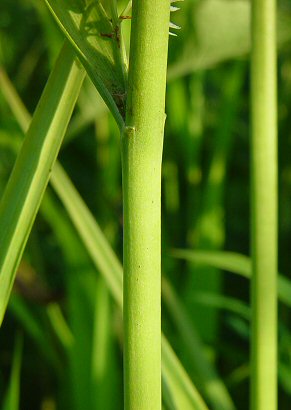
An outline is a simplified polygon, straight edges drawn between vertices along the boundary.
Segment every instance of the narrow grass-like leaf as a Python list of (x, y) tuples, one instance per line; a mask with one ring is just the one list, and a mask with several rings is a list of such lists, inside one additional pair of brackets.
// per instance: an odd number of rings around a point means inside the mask
[(65, 349), (70, 347), (72, 345), (73, 341), (73, 337), (70, 329), (62, 313), (60, 306), (56, 303), (49, 303), (46, 309), (47, 315), (50, 321), (51, 325), (61, 344)]
[(114, 356), (112, 324), (112, 305), (109, 291), (103, 278), (99, 276), (97, 285), (96, 302), (94, 320), (94, 326), (92, 346), (93, 346), (91, 365), (92, 365), (91, 372), (92, 387), (91, 402), (94, 409), (114, 410), (118, 407), (120, 402), (119, 397), (116, 393), (116, 377), (118, 373), (114, 366)]
[(215, 369), (207, 358), (205, 354), (203, 343), (195, 329), (190, 318), (174, 289), (166, 279), (163, 279), (162, 284), (162, 292), (163, 300), (167, 307), (173, 319), (175, 325), (182, 341), (192, 364), (197, 376), (197, 385), (211, 404), (214, 410), (234, 410), (234, 405), (230, 396), (225, 386), (219, 377)]
[(211, 251), (178, 249), (174, 249), (171, 254), (176, 258), (183, 259), (193, 262), (211, 266), (221, 269), (236, 273), (247, 278), (251, 277), (251, 259), (247, 256), (238, 253), (222, 251)]
[[(118, 398), (120, 392), (116, 393), (114, 381), (117, 373), (108, 375), (114, 363), (114, 356), (111, 351), (105, 350), (104, 337), (108, 339), (109, 335), (99, 334), (100, 340), (97, 336), (95, 328), (104, 330), (104, 325), (108, 331), (111, 324), (112, 315), (108, 308), (110, 303), (109, 296), (104, 300), (96, 288), (102, 280), (104, 292), (110, 294), (102, 278), (96, 276), (96, 270), (89, 257), (69, 218), (48, 189), (44, 198), (40, 211), (47, 222), (51, 227), (65, 259), (65, 281), (67, 300), (67, 315), (73, 337), (73, 341), (68, 350), (68, 365), (69, 379), (75, 409), (83, 410), (85, 408), (99, 408), (101, 403), (105, 409), (116, 409), (116, 401), (111, 398), (112, 394)], [(110, 392), (108, 392), (108, 380), (110, 376)]]
[(200, 395), (196, 389), (194, 389), (191, 381), (188, 376), (165, 337), (162, 337), (162, 373), (163, 389), (165, 393), (165, 401), (171, 410), (207, 410), (208, 408)]
[(55, 369), (59, 369), (59, 358), (56, 351), (48, 341), (47, 336), (43, 330), (39, 320), (35, 316), (20, 297), (17, 295), (12, 295), (9, 304), (9, 308), (10, 310), (19, 322), (25, 331), (33, 341), (37, 347), (42, 353), (46, 359)]
[(122, 59), (121, 50), (120, 28), (118, 24), (114, 23), (106, 13), (100, 1), (76, 0), (45, 0), (48, 6), (55, 18), (61, 28), (74, 47), (81, 61), (97, 89), (114, 116), (120, 128), (124, 125), (123, 119), (125, 111), (125, 93), (126, 73)]
[(193, 294), (193, 299), (199, 304), (213, 307), (217, 309), (223, 309), (236, 314), (247, 320), (250, 320), (250, 309), (248, 305), (240, 300), (239, 299), (221, 295), (217, 293), (209, 292), (201, 292)]
[(12, 366), (10, 378), (9, 386), (6, 397), (4, 399), (4, 404), (1, 410), (19, 410), (20, 394), (20, 380), (21, 364), (22, 358), (23, 342), (23, 338), (21, 334), (17, 334), (16, 339)]
[(89, 211), (87, 207), (71, 182), (65, 172), (59, 164), (55, 164), (51, 178), (52, 185), (62, 202), (81, 238), (94, 263), (103, 274), (114, 298), (121, 307), (122, 305), (122, 268), (114, 253), (108, 244), (101, 230), (97, 224), (93, 216)]
[(73, 50), (67, 43), (63, 48), (37, 108), (32, 122), (1, 201), (0, 209), (0, 324), (2, 323), (19, 262), (21, 257), (50, 175), (51, 170), (57, 155), (85, 74), (83, 69), (76, 63)]
[[(252, 271), (251, 258), (241, 254), (233, 252), (220, 251), (197, 251), (178, 249), (172, 252), (172, 256), (182, 259), (205, 265), (207, 265), (234, 273), (244, 277), (250, 279), (252, 275)], [(278, 275), (278, 294), (279, 300), (287, 306), (291, 307), (291, 281), (283, 275)]]

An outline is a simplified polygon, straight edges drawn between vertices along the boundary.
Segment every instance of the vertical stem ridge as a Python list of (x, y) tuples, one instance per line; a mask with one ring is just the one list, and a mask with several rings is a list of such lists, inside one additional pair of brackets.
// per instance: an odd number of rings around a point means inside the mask
[(252, 339), (251, 406), (252, 410), (275, 410), (277, 406), (277, 266), (277, 100), (276, 77), (276, 0), (252, 0), (252, 52), (251, 77), (252, 129), (252, 241), (253, 265), (252, 296)]
[(124, 212), (124, 344), (125, 410), (161, 410), (161, 234), (161, 169), (165, 112), (166, 71), (170, 4), (168, 0), (153, 1), (149, 0), (133, 0), (131, 43), (130, 51), (126, 127), (122, 137), (122, 153)]

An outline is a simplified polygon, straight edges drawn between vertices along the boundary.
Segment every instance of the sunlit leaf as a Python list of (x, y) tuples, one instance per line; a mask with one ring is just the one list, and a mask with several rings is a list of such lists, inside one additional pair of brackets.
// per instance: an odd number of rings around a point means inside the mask
[(1, 325), (13, 285), (18, 266), (44, 192), (47, 185), (52, 167), (55, 161), (84, 77), (84, 70), (76, 62), (70, 45), (66, 44), (62, 50), (36, 110), (25, 140), (20, 152), (0, 203), (0, 323)]
[(125, 83), (126, 71), (124, 62), (122, 60), (119, 25), (113, 23), (111, 18), (107, 15), (101, 3), (98, 1), (91, 2), (86, 0), (45, 0), (55, 19), (75, 49), (80, 59), (92, 81), (109, 108), (112, 112), (119, 126), (122, 127), (125, 108)]
[[(241, 254), (232, 252), (206, 251), (196, 250), (198, 251), (188, 250), (181, 250), (183, 249), (173, 251), (172, 256), (201, 264), (216, 267), (214, 268), (225, 270), (242, 276), (247, 278), (251, 278), (252, 269), (251, 262), (251, 258)], [(278, 277), (278, 294), (279, 300), (291, 308), (291, 283), (289, 279), (284, 276), (279, 274)]]

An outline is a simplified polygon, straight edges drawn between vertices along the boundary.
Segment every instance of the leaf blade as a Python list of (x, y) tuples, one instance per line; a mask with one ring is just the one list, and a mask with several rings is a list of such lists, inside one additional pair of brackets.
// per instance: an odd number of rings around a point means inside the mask
[(119, 26), (114, 26), (108, 17), (100, 2), (89, 2), (86, 0), (73, 1), (57, 0), (45, 0), (48, 7), (62, 30), (73, 46), (93, 83), (111, 111), (119, 127), (122, 128), (124, 124), (125, 100), (125, 80), (126, 74), (120, 51), (120, 41)]
[[(234, 273), (249, 279), (251, 278), (251, 258), (245, 255), (233, 252), (217, 251), (201, 251), (203, 250), (196, 251), (181, 249), (177, 249), (172, 252), (173, 256), (178, 258), (211, 266)], [(291, 307), (291, 284), (290, 280), (279, 273), (278, 278), (278, 294), (279, 300), (287, 306)]]

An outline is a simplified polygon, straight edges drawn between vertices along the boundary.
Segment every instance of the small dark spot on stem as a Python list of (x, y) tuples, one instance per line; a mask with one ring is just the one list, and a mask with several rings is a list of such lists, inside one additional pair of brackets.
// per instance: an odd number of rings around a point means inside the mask
[(115, 26), (114, 29), (114, 31), (110, 33), (100, 33), (101, 37), (109, 38), (111, 39), (115, 39), (117, 43), (118, 48), (120, 48), (120, 33), (119, 26)]
[(110, 38), (112, 39), (114, 36), (114, 34), (112, 33), (109, 34), (105, 33), (100, 33), (101, 37)]

